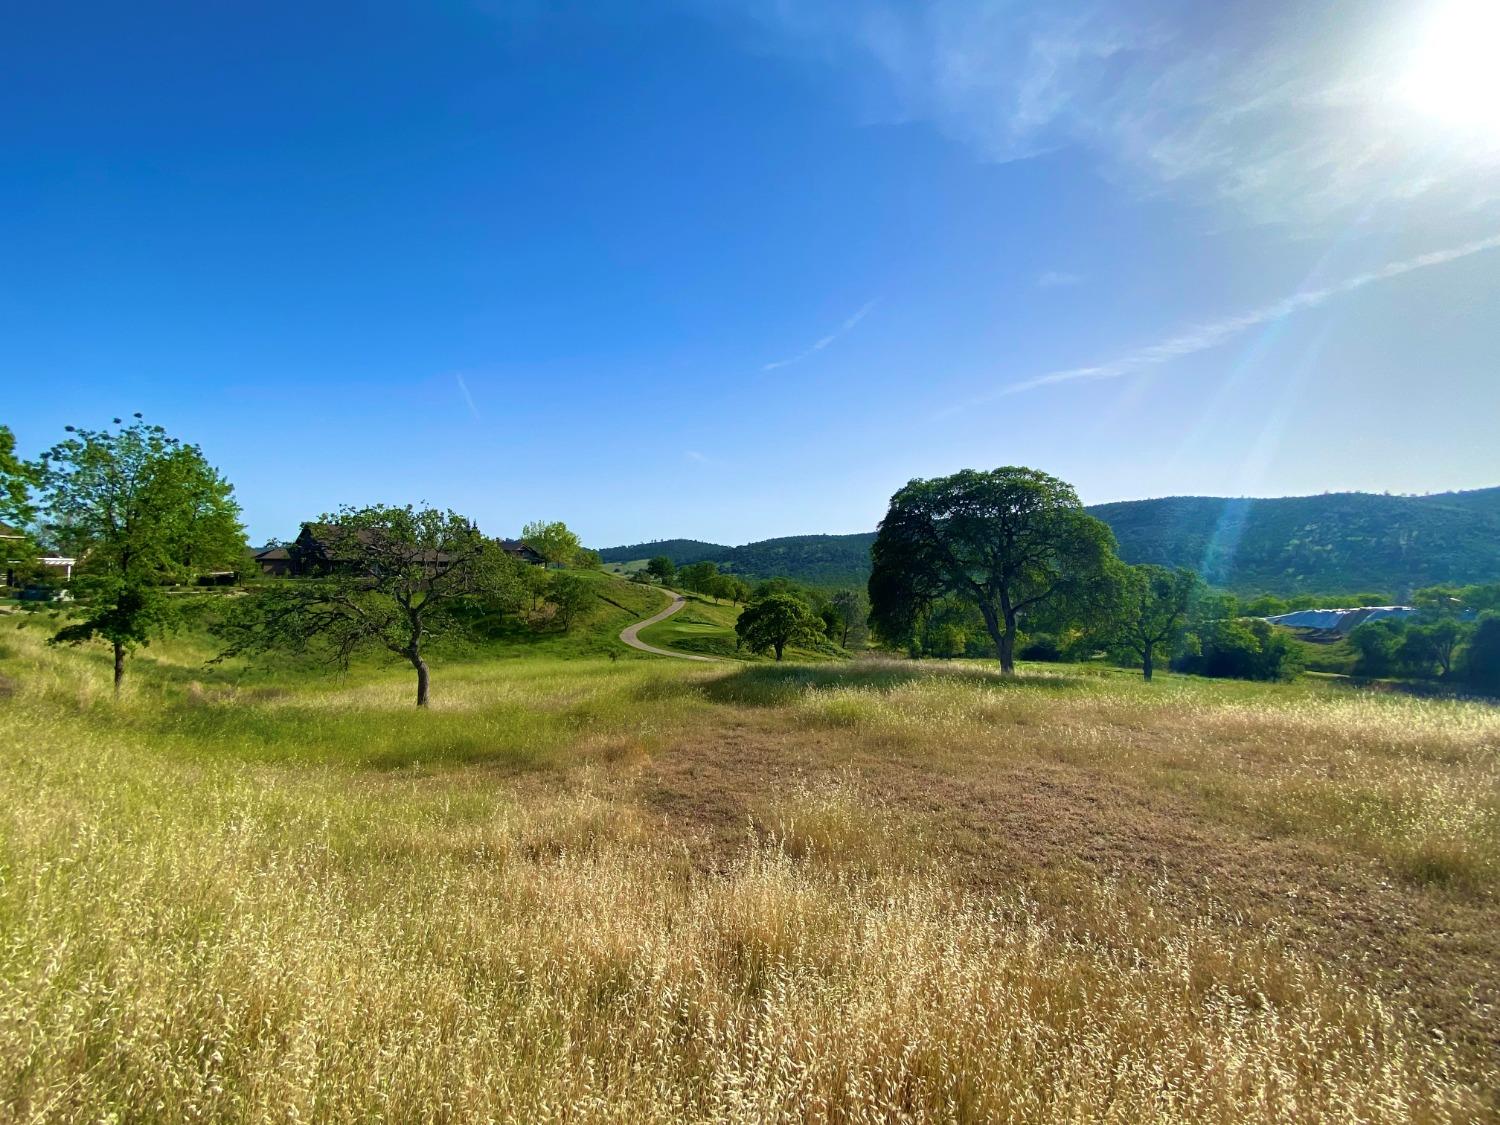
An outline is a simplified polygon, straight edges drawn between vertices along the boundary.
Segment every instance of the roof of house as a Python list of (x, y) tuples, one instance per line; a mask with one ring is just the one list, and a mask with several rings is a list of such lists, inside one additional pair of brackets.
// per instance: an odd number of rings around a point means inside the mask
[(1401, 618), (1416, 614), (1418, 610), (1407, 606), (1377, 606), (1336, 609), (1305, 609), (1266, 618), (1270, 623), (1294, 628), (1330, 631), (1345, 635), (1361, 624), (1387, 618)]
[(284, 547), (275, 547), (273, 548), (267, 548), (254, 552), (252, 557), (258, 560), (286, 560), (290, 559), (290, 552)]

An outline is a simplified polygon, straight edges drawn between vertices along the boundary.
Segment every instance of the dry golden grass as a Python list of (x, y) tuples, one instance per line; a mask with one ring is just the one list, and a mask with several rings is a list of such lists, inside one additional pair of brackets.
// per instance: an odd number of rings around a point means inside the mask
[[(1401, 1002), (1276, 924), (1234, 927), (1230, 885), (1193, 898), (1168, 879), (1134, 881), (1079, 863), (1069, 879), (973, 883), (954, 865), (940, 807), (914, 811), (878, 790), (916, 761), (962, 793), (976, 761), (990, 772), (1029, 763), (1137, 778), (1149, 791), (1188, 792), (1207, 821), (1262, 821), (1269, 814), (1237, 803), (1261, 779), (1284, 794), (1292, 831), (1379, 864), (1404, 862), (1424, 839), (1450, 848), (1493, 831), (1495, 720), (1457, 705), (1243, 695), (1181, 684), (1155, 696), (1112, 681), (1001, 686), (967, 671), (754, 671), (753, 676), (651, 663), (528, 662), (465, 670), (437, 683), (446, 709), (411, 717), (383, 705), (396, 680), (318, 688), (202, 684), (143, 666), (136, 693), (116, 707), (91, 687), (102, 667), (10, 637), (1, 670), (11, 685), (0, 735), (0, 1119), (72, 1121), (1467, 1121), (1494, 1114), (1486, 1059), (1458, 1053)], [(749, 779), (745, 817), (722, 849), (650, 801), (650, 778), (687, 761), (687, 745)], [(1399, 808), (1393, 846), (1320, 819), (1353, 778)], [(745, 729), (805, 758), (806, 769), (762, 775), (729, 742)], [(1494, 887), (1489, 857), (1477, 856), (1445, 893), (1479, 904)]]

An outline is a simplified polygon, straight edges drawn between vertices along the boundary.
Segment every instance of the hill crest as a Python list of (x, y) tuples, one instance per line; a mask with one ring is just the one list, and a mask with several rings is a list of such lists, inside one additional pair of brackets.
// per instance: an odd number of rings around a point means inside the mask
[[(1340, 492), (1277, 498), (1178, 496), (1091, 505), (1087, 510), (1111, 526), (1126, 562), (1192, 567), (1215, 585), (1242, 592), (1270, 593), (1383, 591), (1398, 596), (1425, 585), (1500, 581), (1500, 486), (1422, 495)], [(785, 536), (734, 546), (678, 538), (602, 550), (605, 562), (622, 562), (666, 553), (678, 565), (710, 560), (738, 573), (758, 577), (784, 576), (815, 585), (859, 585), (869, 576), (869, 551), (875, 532)]]

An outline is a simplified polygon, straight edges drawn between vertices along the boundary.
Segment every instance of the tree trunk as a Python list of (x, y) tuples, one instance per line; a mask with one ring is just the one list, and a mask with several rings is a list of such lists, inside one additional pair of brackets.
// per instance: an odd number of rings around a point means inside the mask
[(115, 695), (118, 696), (121, 690), (125, 669), (125, 648), (122, 642), (116, 640), (113, 644), (113, 687)]
[(1017, 627), (1015, 614), (1008, 612), (1004, 613), (1004, 629), (1001, 628), (1001, 618), (994, 607), (980, 599), (980, 608), (988, 631), (995, 646), (1000, 663), (1002, 675), (1013, 676), (1015, 671), (1014, 664), (1014, 652)]
[(429, 685), (430, 679), (429, 670), (417, 647), (413, 646), (407, 653), (408, 658), (417, 672), (417, 695), (416, 704), (420, 707), (428, 706), (429, 699)]
[(784, 646), (782, 642), (774, 643), (775, 659), (778, 662), (782, 661)]
[(1151, 681), (1153, 673), (1153, 650), (1154, 646), (1147, 646), (1143, 656), (1143, 676), (1145, 681)]
[(1014, 619), (1006, 620), (1005, 629), (1001, 636), (999, 646), (999, 653), (1002, 675), (1009, 677), (1015, 674), (1014, 652), (1017, 628)]

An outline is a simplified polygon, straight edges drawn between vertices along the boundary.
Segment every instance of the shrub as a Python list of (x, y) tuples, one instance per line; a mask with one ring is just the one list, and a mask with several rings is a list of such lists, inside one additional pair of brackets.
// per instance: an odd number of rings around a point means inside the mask
[(1185, 637), (1184, 650), (1172, 663), (1175, 670), (1211, 677), (1269, 681), (1292, 679), (1300, 672), (1299, 657), (1291, 637), (1263, 620), (1222, 619), (1203, 623)]

